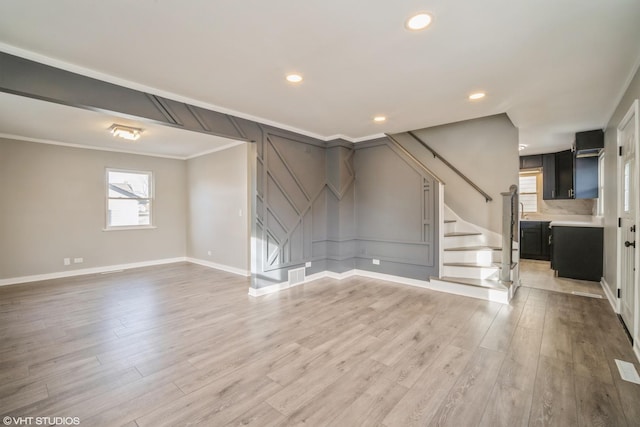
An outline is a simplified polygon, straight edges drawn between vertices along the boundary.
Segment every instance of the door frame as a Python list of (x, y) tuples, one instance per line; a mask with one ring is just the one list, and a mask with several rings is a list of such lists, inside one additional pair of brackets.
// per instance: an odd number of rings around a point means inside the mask
[[(622, 184), (623, 174), (621, 157), (618, 153), (622, 145), (621, 136), (621, 131), (628, 123), (631, 118), (635, 114), (635, 146), (636, 181), (636, 188), (640, 189), (640, 120), (640, 101), (635, 99), (627, 112), (616, 128), (617, 134), (617, 169), (616, 173), (617, 185), (617, 209), (618, 219), (622, 216), (622, 207), (623, 201)], [(634, 281), (634, 303), (633, 324), (634, 336), (632, 337), (634, 342), (633, 349), (639, 361), (640, 359), (640, 287), (639, 283), (640, 271), (640, 250), (636, 249), (634, 262), (635, 266)], [(617, 227), (616, 239), (617, 267), (616, 283), (617, 291), (620, 292), (622, 285), (621, 281), (622, 275), (622, 246), (624, 237), (621, 228)], [(636, 227), (640, 226), (640, 197), (635, 197), (635, 219)], [(617, 313), (621, 313), (621, 303), (619, 298), (616, 298), (616, 309)]]

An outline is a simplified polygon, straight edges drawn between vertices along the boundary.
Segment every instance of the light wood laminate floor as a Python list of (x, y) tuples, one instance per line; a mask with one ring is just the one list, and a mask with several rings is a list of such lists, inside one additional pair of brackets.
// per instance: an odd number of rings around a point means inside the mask
[(527, 287), (545, 290), (568, 293), (577, 292), (597, 295), (606, 298), (600, 282), (569, 279), (555, 276), (555, 272), (551, 269), (549, 261), (543, 261), (520, 259), (520, 279), (522, 284)]
[(139, 426), (226, 425), (389, 426), (439, 425), (444, 426), (640, 426), (640, 386), (620, 380), (613, 358), (635, 362), (630, 345), (607, 301), (522, 287), (510, 306), (357, 277), (340, 281), (325, 279), (257, 299), (247, 295), (248, 279), (192, 264), (182, 263), (104, 275), (87, 276), (0, 288), (0, 416), (79, 417), (82, 426)]

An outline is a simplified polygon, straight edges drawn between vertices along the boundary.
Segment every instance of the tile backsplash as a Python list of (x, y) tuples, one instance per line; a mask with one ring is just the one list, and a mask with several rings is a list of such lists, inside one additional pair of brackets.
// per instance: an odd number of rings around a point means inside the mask
[(586, 220), (590, 217), (596, 215), (597, 202), (596, 199), (581, 199), (559, 200), (544, 200), (541, 191), (543, 187), (542, 174), (537, 174), (537, 184), (539, 191), (537, 196), (538, 212), (523, 215), (532, 219), (562, 219), (563, 216), (571, 216), (575, 219)]
[(541, 197), (538, 203), (538, 212), (542, 214), (565, 215), (593, 215), (595, 206), (595, 199), (556, 200), (543, 200)]

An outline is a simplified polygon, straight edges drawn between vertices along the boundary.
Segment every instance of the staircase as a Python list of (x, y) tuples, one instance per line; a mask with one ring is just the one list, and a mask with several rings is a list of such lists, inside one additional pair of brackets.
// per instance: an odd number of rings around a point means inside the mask
[(513, 261), (511, 265), (511, 277), (516, 278), (515, 282), (500, 282), (502, 252), (501, 243), (501, 236), (488, 230), (483, 229), (467, 222), (458, 217), (452, 210), (445, 206), (445, 215), (443, 245), (441, 252), (442, 261), (440, 273), (440, 277), (431, 277), (429, 282), (433, 285), (450, 288), (456, 293), (474, 297), (507, 304), (513, 296), (518, 285), (518, 278), (517, 248), (512, 248), (513, 254)]
[[(501, 222), (501, 235), (463, 220), (444, 204), (444, 181), (435, 174), (406, 147), (393, 136), (385, 134), (395, 147), (424, 168), (439, 184), (439, 218), (441, 218), (439, 238), (439, 277), (430, 277), (429, 282), (431, 289), (508, 304), (519, 285), (519, 274), (517, 240), (519, 203), (517, 185), (513, 184), (509, 186), (509, 191), (500, 193), (501, 201), (494, 202), (502, 205)], [(493, 198), (413, 132), (407, 131), (407, 135), (430, 153), (458, 177), (484, 197), (486, 203), (493, 202)], [(503, 251), (503, 247), (514, 246), (508, 250)], [(492, 214), (496, 214), (496, 209), (491, 209)]]

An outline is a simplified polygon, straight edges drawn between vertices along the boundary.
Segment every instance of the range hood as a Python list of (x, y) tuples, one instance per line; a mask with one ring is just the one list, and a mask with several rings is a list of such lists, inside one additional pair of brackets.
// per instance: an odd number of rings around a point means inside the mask
[(577, 132), (575, 135), (575, 144), (576, 158), (598, 157), (604, 146), (604, 133), (601, 129), (591, 130), (592, 131)]
[(580, 158), (597, 157), (599, 156), (602, 150), (601, 148), (596, 148), (598, 149), (592, 149), (576, 150), (576, 158)]

